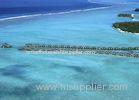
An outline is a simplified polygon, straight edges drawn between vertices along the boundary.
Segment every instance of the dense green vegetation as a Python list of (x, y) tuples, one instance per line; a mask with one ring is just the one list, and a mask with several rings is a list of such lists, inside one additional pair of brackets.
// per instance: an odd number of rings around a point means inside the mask
[(136, 8), (135, 11), (138, 12), (139, 12), (139, 8)]
[(133, 14), (124, 14), (120, 13), (122, 14), (118, 14), (118, 17), (123, 17), (132, 18), (133, 19), (134, 18)]
[(139, 21), (135, 21), (137, 22), (118, 22), (113, 24), (113, 27), (117, 29), (119, 29), (125, 32), (135, 33), (139, 33)]

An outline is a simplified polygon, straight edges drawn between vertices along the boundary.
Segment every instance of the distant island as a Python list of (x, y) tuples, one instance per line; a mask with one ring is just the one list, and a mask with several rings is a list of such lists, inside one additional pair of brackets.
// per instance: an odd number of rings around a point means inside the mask
[[(112, 27), (117, 30), (121, 32), (134, 33), (139, 33), (139, 21), (134, 21), (132, 20), (128, 22), (117, 22), (113, 23)], [(128, 18), (133, 19), (135, 18), (135, 14), (129, 13), (122, 13), (118, 14), (118, 17)], [(139, 8), (137, 8), (133, 11), (139, 11)]]
[(136, 8), (135, 11), (138, 12), (139, 12), (139, 8)]
[(135, 21), (137, 22), (118, 22), (114, 23), (112, 27), (122, 32), (135, 33), (139, 33), (139, 21)]
[(122, 17), (129, 18), (133, 19), (134, 18), (134, 14), (131, 14), (121, 13), (117, 15), (119, 16), (117, 17)]

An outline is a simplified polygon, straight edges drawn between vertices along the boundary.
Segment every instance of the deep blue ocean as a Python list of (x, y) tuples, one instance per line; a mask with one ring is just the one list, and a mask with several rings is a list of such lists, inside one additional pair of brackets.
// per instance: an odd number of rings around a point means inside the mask
[(0, 8), (0, 17), (3, 18), (15, 16), (34, 14), (44, 14), (51, 13), (66, 12), (76, 10), (81, 10), (93, 8), (103, 7), (110, 6), (105, 4), (91, 3), (78, 3), (80, 4), (70, 5), (55, 6), (51, 6), (47, 5), (49, 6), (39, 7), (4, 7)]

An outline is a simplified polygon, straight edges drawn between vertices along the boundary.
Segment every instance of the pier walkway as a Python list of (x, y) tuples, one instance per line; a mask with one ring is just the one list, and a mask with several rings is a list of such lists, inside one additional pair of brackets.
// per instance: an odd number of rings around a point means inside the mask
[(139, 47), (103, 47), (87, 46), (79, 46), (63, 45), (51, 45), (47, 44), (49, 45), (43, 44), (24, 44), (26, 45), (18, 50), (24, 51), (28, 53), (35, 54), (68, 54), (79, 55), (80, 54), (85, 55), (110, 55), (114, 56), (129, 57), (139, 58)]

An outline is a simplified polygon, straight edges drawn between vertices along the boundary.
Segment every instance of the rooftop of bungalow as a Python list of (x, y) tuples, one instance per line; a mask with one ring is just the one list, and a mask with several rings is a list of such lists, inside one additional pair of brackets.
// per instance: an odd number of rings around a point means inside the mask
[(0, 46), (0, 48), (12, 48), (12, 45), (11, 45), (7, 43), (1, 43)]
[(44, 51), (47, 50), (45, 51), (50, 50), (139, 50), (139, 47), (104, 47), (90, 46), (78, 46), (72, 45), (74, 46), (70, 45), (57, 45), (43, 44), (24, 44), (26, 45), (20, 48), (19, 49), (19, 50), (24, 51), (37, 51), (42, 50)]

